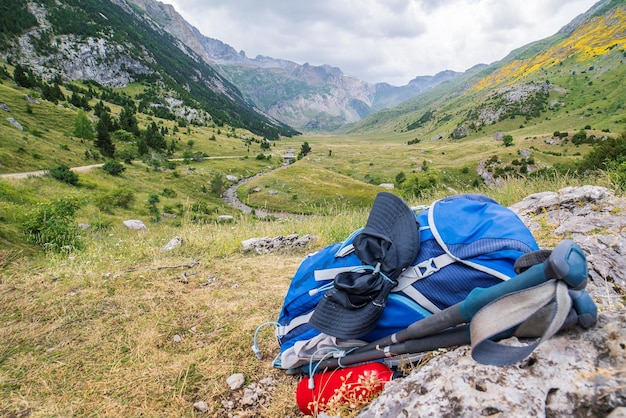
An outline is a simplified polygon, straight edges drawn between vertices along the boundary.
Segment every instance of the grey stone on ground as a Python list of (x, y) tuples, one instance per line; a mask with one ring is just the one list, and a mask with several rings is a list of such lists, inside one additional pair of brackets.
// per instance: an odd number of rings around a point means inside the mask
[(244, 251), (255, 251), (260, 254), (263, 253), (267, 253), (290, 248), (302, 248), (306, 246), (311, 242), (317, 239), (317, 237), (308, 234), (301, 236), (297, 234), (293, 234), (286, 236), (279, 236), (272, 238), (267, 237), (261, 238), (252, 238), (242, 241), (241, 245)]

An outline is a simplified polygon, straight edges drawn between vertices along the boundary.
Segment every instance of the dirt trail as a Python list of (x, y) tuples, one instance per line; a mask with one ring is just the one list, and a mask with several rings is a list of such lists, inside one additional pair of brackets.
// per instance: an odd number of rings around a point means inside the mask
[[(36, 171), (18, 173), (14, 173), (0, 174), (0, 179), (23, 179), (27, 178), (31, 176), (40, 176), (45, 175), (48, 170), (40, 170)], [(93, 164), (95, 165), (82, 166), (78, 167), (70, 168), (70, 170), (78, 173), (85, 172), (94, 168), (100, 167), (104, 164)]]
[[(228, 204), (239, 210), (245, 214), (249, 214), (253, 212), (260, 218), (264, 218), (269, 216), (273, 216), (279, 218), (283, 218), (289, 215), (289, 214), (281, 212), (273, 212), (255, 208), (251, 208), (237, 198), (237, 188), (253, 179), (267, 173), (259, 173), (257, 175), (243, 179), (229, 187), (222, 196), (222, 199)], [(24, 179), (33, 176), (41, 176), (46, 174), (47, 170), (39, 170), (30, 172), (14, 173), (0, 174), (0, 179)], [(100, 167), (104, 164), (95, 164), (93, 165), (83, 166), (70, 168), (70, 170), (78, 173), (85, 172), (94, 168)], [(213, 159), (222, 158), (237, 158), (239, 157), (208, 157)]]
[(283, 218), (288, 216), (288, 213), (266, 211), (262, 209), (252, 208), (239, 200), (237, 196), (237, 188), (255, 178), (268, 173), (260, 173), (251, 177), (245, 178), (230, 186), (222, 195), (222, 199), (228, 204), (239, 210), (245, 214), (250, 214), (253, 210), (257, 217), (264, 218), (269, 216), (273, 216), (277, 218)]

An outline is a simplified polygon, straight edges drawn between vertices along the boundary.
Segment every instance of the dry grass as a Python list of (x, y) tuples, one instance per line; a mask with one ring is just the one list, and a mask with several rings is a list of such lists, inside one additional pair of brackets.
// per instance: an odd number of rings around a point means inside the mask
[[(223, 416), (240, 411), (240, 416), (291, 417), (301, 416), (294, 399), (298, 379), (271, 367), (271, 361), (279, 350), (270, 327), (259, 331), (259, 344), (265, 359), (258, 361), (251, 350), (254, 332), (260, 324), (277, 319), (289, 282), (305, 254), (342, 239), (364, 224), (370, 208), (337, 206), (322, 210), (328, 215), (265, 221), (237, 214), (233, 223), (194, 224), (186, 213), (175, 223), (150, 224), (147, 231), (132, 231), (120, 226), (84, 235), (85, 250), (66, 256), (54, 255), (36, 256), (11, 247), (0, 251), (0, 363), (0, 416), (92, 416), (107, 417), (156, 416), (160, 417)], [(149, 171), (135, 167), (128, 169), (127, 179), (137, 179), (142, 194), (160, 191), (165, 184), (178, 190), (181, 200), (208, 180), (208, 168), (199, 166), (196, 174), (183, 177), (148, 177)], [(382, 148), (375, 165), (364, 167), (334, 157), (354, 150), (333, 144), (333, 159), (313, 155), (309, 166), (317, 164), (324, 170), (353, 168), (358, 175), (392, 166), (397, 147), (362, 141), (363, 150), (373, 153)], [(507, 206), (530, 194), (578, 184), (579, 179), (561, 177), (536, 181), (517, 180), (497, 189), (467, 190), (488, 194)], [(261, 255), (241, 252), (242, 239), (288, 235), (293, 233), (318, 235), (316, 243), (304, 250)], [(243, 373), (247, 384), (271, 377), (273, 381), (270, 400), (247, 408), (238, 403), (244, 389), (232, 391), (225, 382), (232, 373)], [(99, 176), (82, 175), (87, 185), (74, 193), (115, 187), (114, 179), (105, 184)], [(42, 178), (23, 181), (26, 188), (15, 188), (15, 193), (27, 197), (41, 194)], [(175, 235), (183, 238), (184, 245), (168, 253), (160, 250)], [(542, 245), (551, 245), (551, 224), (536, 235)], [(438, 190), (412, 204), (428, 203), (451, 192)], [(79, 213), (80, 221), (99, 218), (89, 205)], [(196, 401), (207, 402), (209, 413), (199, 413), (193, 406)], [(243, 174), (249, 161), (237, 162), (238, 174)], [(327, 155), (321, 139), (312, 144)], [(222, 402), (234, 401), (234, 410), (227, 409)], [(298, 199), (307, 197), (304, 185)], [(50, 189), (49, 194), (62, 194), (58, 189)]]
[[(214, 257), (199, 250), (200, 229), (196, 238), (189, 238), (192, 256), (183, 248), (164, 255), (149, 235), (123, 230), (75, 257), (51, 258), (40, 264), (23, 259), (4, 270), (0, 287), (0, 317), (4, 325), (0, 330), (0, 410), (3, 415), (29, 410), (32, 417), (55, 416), (194, 416), (193, 403), (202, 399), (209, 405), (211, 416), (225, 415), (221, 402), (234, 396), (224, 381), (233, 373), (244, 373), (248, 381), (257, 381), (268, 375), (277, 380), (277, 392), (293, 392), (295, 381), (272, 369), (270, 360), (277, 352), (277, 346), (269, 330), (260, 333), (260, 345), (265, 355), (265, 361), (257, 361), (251, 350), (253, 332), (259, 324), (277, 317), (288, 282), (304, 253), (242, 256), (236, 253)], [(275, 396), (276, 401), (265, 407), (264, 416), (285, 416), (295, 412), (293, 398), (286, 402)], [(192, 268), (174, 267), (197, 259), (201, 263)], [(188, 284), (180, 280), (183, 270), (187, 272)]]

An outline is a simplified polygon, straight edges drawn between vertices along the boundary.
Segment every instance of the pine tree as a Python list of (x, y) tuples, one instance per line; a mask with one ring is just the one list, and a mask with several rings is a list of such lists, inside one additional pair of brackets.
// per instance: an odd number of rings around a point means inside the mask
[(13, 77), (14, 80), (19, 86), (24, 87), (31, 87), (28, 75), (24, 67), (23, 67), (19, 64), (18, 63), (15, 67)]
[(94, 140), (94, 134), (92, 125), (84, 111), (79, 111), (74, 121), (74, 129), (73, 133), (76, 137), (90, 140)]
[(139, 134), (139, 129), (137, 120), (133, 109), (127, 106), (122, 108), (119, 116), (119, 120), (120, 128), (127, 131), (132, 133), (138, 136)]
[(108, 112), (104, 112), (101, 116), (96, 126), (96, 140), (94, 145), (101, 150), (102, 154), (108, 157), (113, 157), (115, 150), (115, 146), (112, 141), (109, 130), (112, 125), (112, 121)]

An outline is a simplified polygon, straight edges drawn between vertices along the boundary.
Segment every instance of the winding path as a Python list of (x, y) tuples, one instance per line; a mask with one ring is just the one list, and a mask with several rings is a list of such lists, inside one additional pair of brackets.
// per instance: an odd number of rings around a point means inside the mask
[[(271, 216), (278, 218), (285, 218), (291, 214), (284, 212), (275, 212), (251, 207), (240, 201), (237, 196), (237, 188), (255, 178), (268, 173), (258, 173), (256, 175), (243, 179), (232, 185), (223, 193), (222, 198), (226, 203), (246, 214), (250, 214), (254, 211), (255, 215), (260, 218)], [(0, 179), (25, 179), (31, 176), (42, 176), (46, 174), (48, 170), (39, 170), (37, 171), (14, 173), (0, 174)], [(83, 166), (70, 168), (70, 170), (79, 173), (103, 166), (103, 164), (95, 164), (93, 165)], [(207, 157), (206, 159), (237, 158), (239, 157), (225, 156), (223, 157)]]
[(253, 208), (240, 201), (237, 196), (237, 189), (242, 185), (255, 178), (268, 173), (258, 173), (256, 175), (242, 179), (229, 187), (222, 195), (222, 199), (228, 204), (239, 210), (245, 214), (250, 214), (254, 211), (255, 215), (260, 218), (271, 216), (278, 218), (284, 218), (291, 214), (284, 212), (274, 212), (256, 208)]

